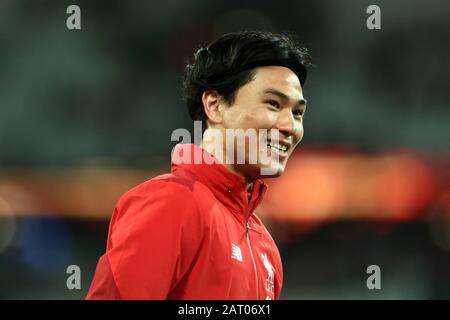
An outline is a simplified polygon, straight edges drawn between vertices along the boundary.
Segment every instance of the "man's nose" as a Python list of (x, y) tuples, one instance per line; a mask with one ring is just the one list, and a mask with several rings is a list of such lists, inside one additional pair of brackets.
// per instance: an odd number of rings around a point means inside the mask
[(302, 128), (302, 124), (300, 120), (296, 120), (292, 113), (292, 112), (288, 107), (280, 112), (279, 117), (277, 123), (277, 128), (281, 133), (287, 137), (291, 137), (291, 135), (294, 139), (299, 138), (297, 137), (301, 135)]

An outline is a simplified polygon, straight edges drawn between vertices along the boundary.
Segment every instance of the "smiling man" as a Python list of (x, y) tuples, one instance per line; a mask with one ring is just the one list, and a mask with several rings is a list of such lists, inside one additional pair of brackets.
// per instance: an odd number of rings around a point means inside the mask
[(195, 53), (193, 62), (187, 66), (184, 82), (184, 96), (191, 118), (203, 124), (203, 140), (201, 145), (178, 145), (173, 152), (171, 173), (154, 178), (134, 188), (120, 198), (111, 220), (106, 251), (100, 259), (87, 298), (92, 299), (279, 299), (282, 287), (283, 275), (281, 259), (276, 245), (266, 228), (254, 212), (262, 200), (267, 188), (261, 177), (278, 177), (284, 172), (288, 159), (303, 136), (303, 121), (306, 105), (302, 89), (306, 79), (306, 50), (300, 47), (288, 36), (266, 32), (245, 31), (225, 35)]
[(277, 177), (283, 173), (289, 157), (297, 144), (301, 141), (303, 134), (303, 127), (302, 122), (306, 107), (306, 101), (303, 97), (301, 85), (298, 76), (287, 67), (279, 66), (264, 66), (255, 68), (252, 72), (252, 80), (240, 88), (233, 98), (232, 104), (221, 96), (216, 90), (207, 90), (201, 95), (208, 126), (204, 134), (202, 148), (219, 159), (231, 171), (246, 178), (247, 183), (251, 184), (262, 175)]

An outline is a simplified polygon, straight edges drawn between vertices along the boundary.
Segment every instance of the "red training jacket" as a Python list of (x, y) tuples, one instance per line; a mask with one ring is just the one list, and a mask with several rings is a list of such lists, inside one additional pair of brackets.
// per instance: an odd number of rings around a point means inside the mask
[[(87, 299), (279, 299), (282, 286), (283, 275), (280, 255), (272, 238), (254, 211), (261, 201), (267, 188), (260, 179), (255, 182), (251, 193), (247, 192), (244, 178), (231, 172), (204, 150), (194, 145), (178, 145), (174, 150), (171, 173), (156, 177), (130, 190), (121, 197), (114, 211), (110, 224), (106, 252), (99, 260)], [(191, 164), (196, 151), (206, 159), (217, 161), (213, 164)], [(181, 157), (188, 160), (180, 164)]]

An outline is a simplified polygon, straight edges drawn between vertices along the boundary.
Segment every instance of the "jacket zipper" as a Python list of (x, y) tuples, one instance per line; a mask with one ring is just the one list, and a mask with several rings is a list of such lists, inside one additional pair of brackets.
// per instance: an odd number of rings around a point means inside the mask
[(246, 226), (246, 234), (247, 242), (250, 252), (253, 264), (255, 275), (256, 283), (257, 297), (258, 301), (260, 299), (259, 294), (258, 274), (258, 273), (252, 249), (249, 236), (249, 225), (247, 221)]

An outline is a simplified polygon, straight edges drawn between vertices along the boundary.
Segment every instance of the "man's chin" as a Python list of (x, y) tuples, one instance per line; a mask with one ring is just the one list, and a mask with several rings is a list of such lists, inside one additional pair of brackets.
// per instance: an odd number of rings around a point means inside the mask
[(260, 169), (260, 173), (262, 178), (276, 178), (281, 176), (284, 172), (284, 166), (279, 163), (271, 163), (270, 166), (261, 166)]

